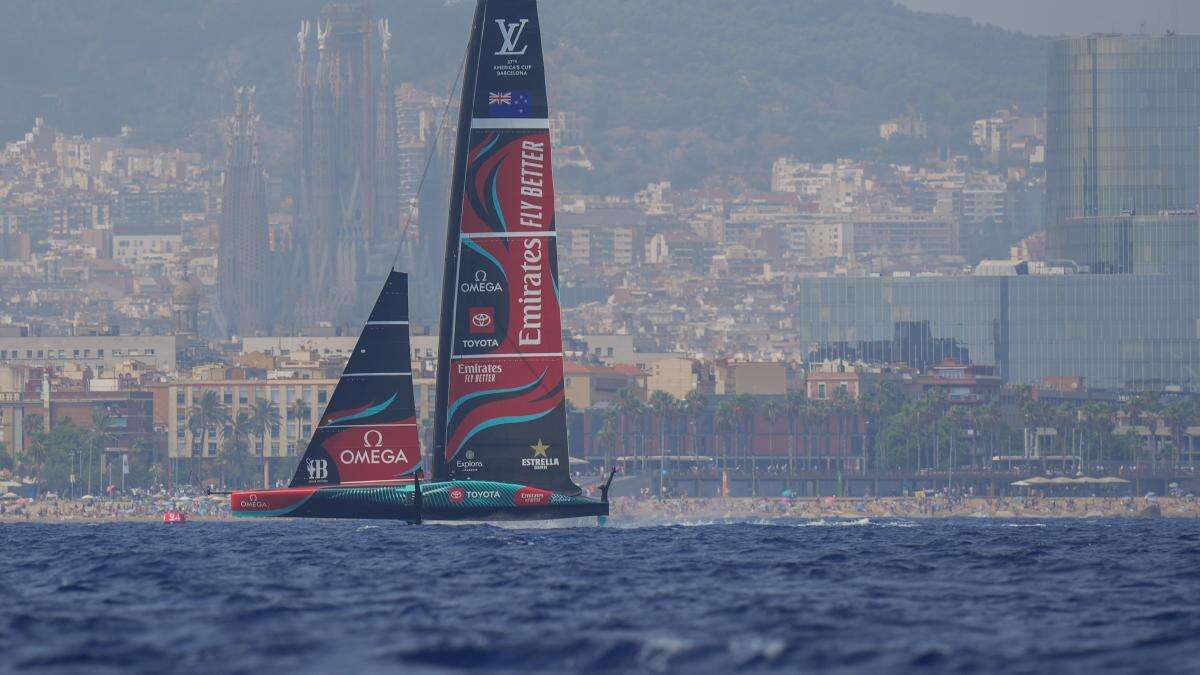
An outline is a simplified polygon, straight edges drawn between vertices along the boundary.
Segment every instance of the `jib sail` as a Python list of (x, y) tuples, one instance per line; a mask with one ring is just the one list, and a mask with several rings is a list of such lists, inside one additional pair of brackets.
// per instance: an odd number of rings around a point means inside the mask
[(292, 487), (384, 482), (400, 479), (411, 474), (420, 467), (421, 460), (415, 414), (411, 368), (408, 316), (408, 276), (393, 270), (389, 275), (330, 400), (324, 410), (291, 483)]
[(442, 305), (434, 458), (436, 479), (485, 480), (519, 483), (576, 495), (579, 491), (569, 476), (550, 139), (541, 35), (535, 0), (478, 0), (466, 66), (455, 159)]

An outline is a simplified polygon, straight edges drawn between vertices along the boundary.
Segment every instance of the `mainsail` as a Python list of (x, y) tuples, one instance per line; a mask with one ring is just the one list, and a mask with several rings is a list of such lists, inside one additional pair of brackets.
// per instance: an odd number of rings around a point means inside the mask
[(467, 58), (455, 158), (443, 287), (435, 435), (435, 480), (486, 480), (511, 482), (571, 494), (581, 492), (569, 476), (549, 123), (541, 35), (535, 0), (478, 0)]
[(389, 482), (411, 475), (420, 467), (421, 459), (415, 415), (409, 340), (407, 275), (392, 270), (389, 275), (330, 400), (324, 410), (291, 483), (291, 487), (305, 487)]

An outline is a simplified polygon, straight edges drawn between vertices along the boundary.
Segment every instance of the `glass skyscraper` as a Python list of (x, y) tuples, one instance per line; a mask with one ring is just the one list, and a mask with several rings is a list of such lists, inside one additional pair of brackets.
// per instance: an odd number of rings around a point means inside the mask
[(1054, 41), (1049, 57), (1046, 159), (1048, 250), (1051, 257), (1074, 261), (1097, 274), (1168, 274), (1190, 287), (1179, 291), (1194, 299), (1200, 268), (1200, 223), (1196, 215), (1200, 193), (1200, 36), (1132, 36), (1100, 35)]
[(982, 275), (804, 279), (798, 282), (799, 302), (793, 324), (812, 361), (838, 357), (873, 362), (905, 363), (920, 369), (946, 358), (994, 366), (1008, 383), (1040, 384), (1046, 376), (1081, 376), (1089, 387), (1138, 390), (1179, 388), (1200, 391), (1200, 218), (1196, 217), (1200, 182), (1200, 36), (1115, 36), (1105, 35), (1054, 41), (1050, 47), (1048, 85), (1046, 222), (1050, 258), (1067, 262), (1053, 268), (1082, 273), (1046, 274)]
[(1046, 376), (1081, 376), (1089, 387), (1120, 389), (1200, 388), (1200, 340), (1195, 340), (1196, 311), (1181, 311), (1183, 286), (1166, 274), (1095, 275), (1091, 274), (1005, 276), (933, 276), (802, 279), (798, 284), (798, 304), (793, 323), (799, 343), (807, 348), (806, 358), (814, 363), (835, 358), (877, 363), (905, 363), (921, 371), (947, 358), (996, 367), (997, 374), (1010, 383), (1040, 384)]

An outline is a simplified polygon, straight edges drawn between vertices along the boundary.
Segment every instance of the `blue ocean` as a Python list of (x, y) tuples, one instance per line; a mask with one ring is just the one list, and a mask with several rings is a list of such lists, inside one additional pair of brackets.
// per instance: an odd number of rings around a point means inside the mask
[(334, 672), (800, 672), (1195, 672), (1200, 664), (1200, 522), (1179, 520), (914, 521), (862, 520), (536, 529), (473, 525), (453, 526), (296, 521), (70, 525), (0, 524), (0, 670), (27, 672), (265, 673)]

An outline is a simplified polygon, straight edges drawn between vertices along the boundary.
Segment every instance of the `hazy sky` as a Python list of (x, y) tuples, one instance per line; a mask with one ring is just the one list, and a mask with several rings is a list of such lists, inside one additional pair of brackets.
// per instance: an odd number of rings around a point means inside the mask
[(1082, 35), (1099, 32), (1115, 32), (1132, 33), (1141, 32), (1143, 21), (1146, 32), (1161, 33), (1171, 28), (1179, 33), (1200, 33), (1200, 3), (1196, 0), (896, 0), (902, 4), (918, 10), (966, 16), (981, 22), (1040, 35)]

